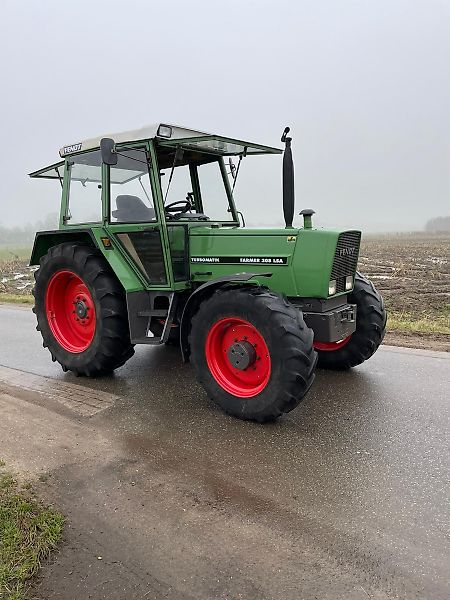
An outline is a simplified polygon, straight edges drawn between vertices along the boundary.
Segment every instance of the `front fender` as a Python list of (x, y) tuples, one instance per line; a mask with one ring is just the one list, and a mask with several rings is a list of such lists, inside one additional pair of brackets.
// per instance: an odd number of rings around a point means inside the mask
[(189, 335), (192, 316), (196, 311), (201, 302), (211, 295), (216, 290), (221, 287), (227, 287), (231, 285), (247, 284), (254, 285), (258, 285), (258, 281), (250, 281), (255, 277), (271, 277), (273, 273), (252, 273), (244, 272), (225, 276), (208, 281), (197, 288), (189, 297), (183, 309), (180, 325), (180, 344), (183, 361), (188, 362), (190, 352), (189, 343)]

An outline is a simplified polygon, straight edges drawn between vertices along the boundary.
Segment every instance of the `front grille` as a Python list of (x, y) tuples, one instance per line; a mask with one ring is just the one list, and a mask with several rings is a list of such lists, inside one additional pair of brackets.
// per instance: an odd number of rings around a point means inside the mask
[(356, 271), (360, 245), (361, 233), (357, 231), (349, 231), (340, 234), (338, 240), (334, 257), (330, 280), (336, 280), (336, 293), (345, 292), (345, 278), (349, 275), (354, 275)]

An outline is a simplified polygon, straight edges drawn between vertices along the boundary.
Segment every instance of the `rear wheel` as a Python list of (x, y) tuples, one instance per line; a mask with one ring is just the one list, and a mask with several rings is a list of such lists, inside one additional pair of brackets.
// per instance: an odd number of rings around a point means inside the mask
[(48, 347), (54, 361), (58, 361), (65, 371), (70, 370), (79, 375), (95, 376), (114, 370), (125, 363), (134, 353), (133, 347), (130, 341), (125, 294), (115, 275), (102, 255), (94, 248), (69, 243), (55, 246), (41, 259), (39, 268), (35, 273), (36, 284), (33, 293), (35, 297), (34, 311), (38, 322), (37, 329), (41, 332), (44, 347)]
[(314, 346), (319, 355), (318, 366), (322, 368), (345, 370), (362, 363), (373, 355), (383, 340), (385, 333), (387, 315), (382, 297), (370, 281), (358, 272), (355, 278), (355, 283), (353, 291), (348, 298), (349, 303), (356, 304), (356, 328), (355, 332), (341, 341), (328, 343), (315, 341)]
[(304, 322), (300, 311), (276, 294), (261, 288), (240, 288), (216, 291), (210, 298), (203, 302), (193, 319), (190, 339), (191, 359), (199, 380), (213, 401), (227, 412), (240, 418), (262, 422), (272, 420), (296, 407), (306, 395), (314, 380), (316, 356), (312, 346), (313, 334)]

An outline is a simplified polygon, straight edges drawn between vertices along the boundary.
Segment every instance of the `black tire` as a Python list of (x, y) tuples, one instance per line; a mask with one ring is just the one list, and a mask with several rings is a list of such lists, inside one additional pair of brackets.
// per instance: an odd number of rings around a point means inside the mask
[[(96, 376), (110, 372), (124, 364), (134, 353), (134, 348), (130, 341), (125, 292), (105, 259), (97, 249), (72, 243), (65, 243), (53, 247), (41, 258), (39, 267), (35, 274), (35, 285), (33, 292), (35, 303), (33, 310), (37, 318), (37, 330), (41, 332), (44, 347), (48, 348), (54, 361), (59, 362), (65, 372), (69, 370), (77, 375)], [(95, 326), (92, 340), (87, 348), (79, 353), (66, 350), (55, 337), (48, 322), (46, 307), (46, 294), (49, 283), (54, 275), (66, 271), (71, 271), (81, 279), (88, 289), (95, 307)]]
[[(301, 312), (280, 296), (264, 288), (248, 287), (247, 288), (221, 289), (214, 292), (211, 297), (204, 301), (192, 319), (192, 325), (190, 337), (191, 360), (198, 379), (214, 402), (227, 412), (241, 419), (261, 422), (270, 421), (295, 408), (306, 395), (314, 380), (317, 357), (313, 347), (313, 331), (306, 326)], [(267, 385), (255, 396), (244, 398), (234, 395), (221, 386), (211, 372), (206, 357), (206, 341), (211, 328), (223, 319), (239, 317), (251, 324), (263, 338), (269, 352), (271, 365)]]
[(328, 351), (318, 350), (318, 366), (322, 368), (340, 370), (346, 370), (362, 363), (371, 357), (379, 347), (385, 335), (387, 315), (382, 297), (370, 280), (357, 272), (353, 291), (348, 297), (348, 302), (357, 305), (356, 318), (356, 329), (347, 344), (336, 350)]

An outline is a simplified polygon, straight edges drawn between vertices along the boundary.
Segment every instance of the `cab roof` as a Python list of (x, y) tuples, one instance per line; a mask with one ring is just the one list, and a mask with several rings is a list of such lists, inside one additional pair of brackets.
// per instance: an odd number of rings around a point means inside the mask
[[(228, 156), (264, 154), (282, 154), (281, 149), (212, 134), (179, 126), (161, 123), (145, 126), (139, 129), (118, 133), (106, 134), (64, 146), (60, 149), (59, 154), (63, 159), (69, 156), (100, 148), (100, 143), (103, 138), (112, 138), (116, 144), (137, 142), (152, 139), (157, 139), (160, 146), (172, 148), (180, 145), (184, 148), (221, 156)], [(30, 177), (56, 179), (60, 178), (59, 168), (63, 166), (63, 161), (30, 173)]]
[(160, 123), (145, 126), (139, 129), (123, 132), (106, 134), (64, 146), (58, 151), (62, 158), (68, 155), (72, 154), (100, 148), (100, 141), (104, 138), (112, 138), (116, 144), (146, 140), (158, 137), (165, 139), (171, 139), (188, 138), (211, 135), (204, 132), (183, 127)]

